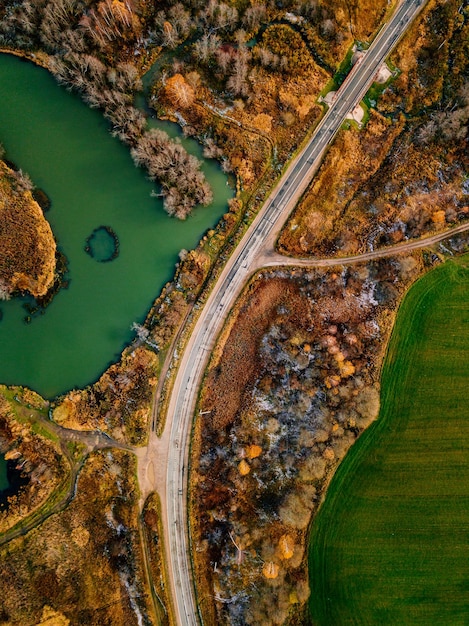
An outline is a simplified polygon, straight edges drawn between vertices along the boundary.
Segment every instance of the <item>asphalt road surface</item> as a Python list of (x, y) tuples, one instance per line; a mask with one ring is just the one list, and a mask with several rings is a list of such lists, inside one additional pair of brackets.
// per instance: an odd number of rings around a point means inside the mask
[(182, 356), (168, 408), (167, 424), (171, 424), (166, 483), (167, 515), (166, 525), (169, 535), (167, 554), (177, 624), (184, 626), (198, 626), (199, 614), (195, 601), (190, 552), (197, 547), (189, 545), (187, 514), (187, 472), (191, 426), (201, 379), (216, 338), (236, 298), (257, 265), (256, 260), (282, 226), (298, 199), (311, 181), (324, 153), (347, 115), (364, 96), (380, 66), (423, 5), (426, 0), (405, 0), (382, 29), (373, 43), (353, 69), (337, 93), (334, 101), (318, 126), (311, 140), (287, 170), (229, 259), (201, 313)]

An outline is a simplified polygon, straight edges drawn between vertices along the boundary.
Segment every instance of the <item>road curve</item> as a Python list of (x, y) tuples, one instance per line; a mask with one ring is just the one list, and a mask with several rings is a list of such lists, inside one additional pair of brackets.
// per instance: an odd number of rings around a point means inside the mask
[(177, 624), (183, 626), (198, 626), (199, 616), (194, 594), (187, 523), (187, 474), (191, 428), (199, 387), (208, 358), (223, 323), (239, 293), (257, 265), (256, 261), (278, 232), (301, 195), (311, 181), (324, 153), (346, 116), (363, 97), (373, 80), (379, 67), (424, 4), (426, 0), (406, 0), (400, 4), (388, 23), (384, 26), (360, 62), (353, 69), (337, 93), (336, 99), (319, 124), (311, 140), (291, 164), (267, 200), (228, 261), (201, 312), (181, 359), (169, 404), (167, 423), (171, 425), (166, 478), (166, 526), (169, 534), (167, 552)]

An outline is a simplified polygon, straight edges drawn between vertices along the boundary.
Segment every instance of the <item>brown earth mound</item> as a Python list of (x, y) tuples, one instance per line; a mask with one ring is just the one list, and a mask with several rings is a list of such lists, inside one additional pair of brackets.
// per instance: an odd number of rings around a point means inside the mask
[(0, 298), (7, 299), (17, 290), (30, 292), (34, 296), (43, 296), (54, 282), (56, 244), (49, 224), (44, 217), (41, 209), (31, 194), (31, 184), (27, 176), (8, 167), (4, 162), (0, 161)]

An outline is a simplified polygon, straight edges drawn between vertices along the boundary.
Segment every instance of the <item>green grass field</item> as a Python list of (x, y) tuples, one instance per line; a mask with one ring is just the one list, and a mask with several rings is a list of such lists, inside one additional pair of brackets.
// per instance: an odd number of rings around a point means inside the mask
[(426, 275), (411, 288), (400, 309), (383, 370), (380, 416), (351, 449), (337, 471), (312, 528), (309, 557), (311, 589), (310, 614), (315, 626), (367, 625), (374, 626), (386, 625), (465, 626), (469, 625), (469, 258), (446, 263)]

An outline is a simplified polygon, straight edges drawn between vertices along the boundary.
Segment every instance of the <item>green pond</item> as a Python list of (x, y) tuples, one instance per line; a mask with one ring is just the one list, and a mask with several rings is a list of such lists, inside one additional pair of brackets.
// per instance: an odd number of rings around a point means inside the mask
[[(99, 112), (91, 110), (75, 95), (58, 86), (49, 72), (13, 56), (0, 54), (0, 140), (6, 149), (7, 157), (30, 176), (36, 186), (43, 189), (51, 199), (52, 207), (46, 214), (59, 245), (69, 262), (69, 287), (60, 291), (44, 313), (26, 323), (25, 299), (20, 298), (0, 303), (0, 383), (26, 385), (49, 399), (73, 388), (82, 387), (96, 380), (111, 362), (117, 360), (122, 349), (132, 338), (131, 323), (141, 322), (166, 281), (172, 278), (180, 250), (193, 248), (207, 229), (213, 227), (226, 210), (228, 199), (234, 194), (216, 161), (205, 160), (203, 169), (214, 191), (214, 203), (209, 207), (199, 207), (187, 221), (181, 222), (166, 216), (161, 201), (149, 196), (154, 186), (145, 178), (145, 173), (134, 166), (127, 148), (109, 134), (106, 121)], [(100, 262), (85, 251), (89, 236), (102, 225), (111, 228), (119, 240), (118, 256), (110, 262)], [(187, 149), (201, 157), (201, 147), (194, 140), (182, 140)], [(98, 253), (106, 256), (110, 241), (100, 241)], [(173, 135), (178, 133), (176, 125), (160, 124)]]
[(4, 458), (5, 457), (0, 457), (0, 492), (8, 487), (7, 470), (7, 464)]
[(119, 244), (117, 235), (106, 226), (101, 226), (94, 230), (92, 234), (88, 237), (85, 251), (94, 259), (99, 262), (109, 262), (115, 259), (118, 255)]

